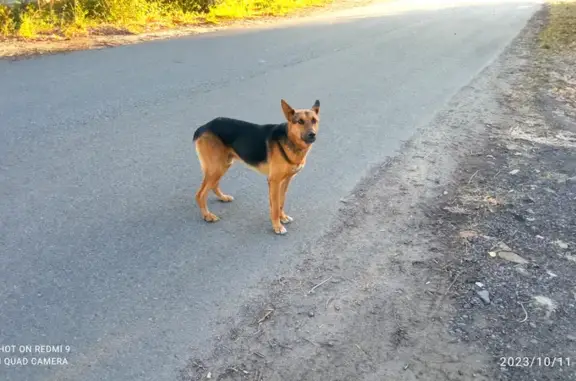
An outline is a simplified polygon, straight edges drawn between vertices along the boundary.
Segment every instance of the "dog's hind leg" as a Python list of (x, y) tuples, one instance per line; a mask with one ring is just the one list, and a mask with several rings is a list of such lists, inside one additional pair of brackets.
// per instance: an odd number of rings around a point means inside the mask
[[(218, 182), (213, 189), (213, 191), (219, 200), (223, 202), (230, 202), (234, 200), (234, 199), (231, 195), (227, 195), (223, 193), (219, 186), (219, 180)], [(224, 167), (224, 173), (222, 173), (221, 177), (226, 173), (228, 169), (232, 166), (233, 162), (233, 158), (229, 155), (228, 160), (228, 161)]]
[(207, 200), (208, 192), (217, 182), (212, 176), (205, 174), (201, 185), (199, 189), (196, 194), (196, 201), (200, 209), (203, 219), (208, 222), (215, 222), (219, 220), (219, 217), (214, 214), (210, 212), (207, 206)]
[(199, 207), (204, 220), (208, 222), (215, 222), (219, 220), (217, 216), (209, 211), (207, 204), (208, 191), (213, 190), (222, 201), (231, 201), (231, 197), (222, 193), (218, 185), (221, 178), (226, 172), (231, 164), (228, 149), (219, 139), (212, 135), (204, 135), (195, 142), (196, 149), (203, 173), (203, 180), (201, 185), (196, 194), (196, 201)]

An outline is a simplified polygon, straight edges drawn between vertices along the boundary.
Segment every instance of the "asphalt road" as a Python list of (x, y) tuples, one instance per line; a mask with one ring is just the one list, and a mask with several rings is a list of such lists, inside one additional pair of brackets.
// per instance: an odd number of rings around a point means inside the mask
[[(393, 3), (259, 29), (237, 30), (97, 51), (79, 52), (14, 62), (0, 61), (0, 345), (69, 345), (68, 366), (0, 366), (0, 379), (8, 381), (95, 380), (171, 380), (188, 358), (210, 350), (209, 340), (218, 330), (217, 322), (232, 318), (245, 299), (258, 291), (261, 282), (286, 269), (305, 254), (301, 249), (324, 232), (336, 216), (340, 199), (348, 194), (371, 166), (395, 154), (452, 96), (491, 62), (521, 29), (540, 4), (535, 0), (458, 2), (453, 5), (431, 1)], [(305, 170), (292, 182), (287, 203), (288, 214), (295, 218), (286, 236), (275, 236), (270, 229), (265, 179), (239, 165), (230, 171), (221, 184), (224, 191), (236, 197), (232, 204), (209, 203), (222, 220), (216, 224), (203, 223), (193, 198), (201, 177), (191, 138), (195, 127), (221, 114), (261, 122), (281, 122), (280, 99), (286, 98), (294, 107), (307, 107), (320, 98), (322, 118), (319, 136)], [(0, 353), (0, 357), (33, 357), (39, 354)]]

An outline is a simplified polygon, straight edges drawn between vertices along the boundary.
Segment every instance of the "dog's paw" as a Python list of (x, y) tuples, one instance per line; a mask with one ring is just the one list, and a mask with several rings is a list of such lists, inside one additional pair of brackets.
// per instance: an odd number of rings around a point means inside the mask
[(203, 219), (207, 222), (215, 222), (219, 220), (219, 217), (212, 213), (209, 213), (205, 215), (204, 214)]
[(223, 195), (218, 199), (222, 202), (230, 202), (234, 200), (233, 196), (229, 195)]
[(294, 221), (295, 220), (291, 217), (287, 215), (283, 215), (280, 220), (284, 224), (288, 224)]
[(273, 228), (275, 233), (278, 235), (283, 235), (287, 233), (287, 229), (283, 226), (279, 226), (281, 227), (275, 227)]

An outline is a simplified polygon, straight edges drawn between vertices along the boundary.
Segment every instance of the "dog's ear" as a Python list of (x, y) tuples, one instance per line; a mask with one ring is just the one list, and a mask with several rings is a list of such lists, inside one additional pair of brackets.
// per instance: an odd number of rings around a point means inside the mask
[(317, 99), (312, 107), (312, 110), (318, 115), (319, 115), (320, 107), (320, 101), (318, 100)]
[(295, 115), (295, 110), (283, 99), (281, 99), (281, 104), (282, 110), (285, 116), (286, 120), (290, 122), (293, 120), (293, 116)]

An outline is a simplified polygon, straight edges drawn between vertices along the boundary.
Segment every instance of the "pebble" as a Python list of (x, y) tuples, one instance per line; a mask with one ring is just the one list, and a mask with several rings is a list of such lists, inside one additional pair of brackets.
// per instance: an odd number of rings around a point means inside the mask
[(482, 300), (485, 304), (490, 304), (490, 300), (489, 293), (487, 290), (480, 290), (482, 291), (477, 291), (477, 294)]
[(560, 248), (562, 249), (566, 249), (568, 248), (568, 244), (560, 240), (556, 240), (554, 243)]
[(516, 263), (521, 264), (526, 264), (530, 262), (519, 255), (511, 251), (500, 251), (499, 253), (498, 251), (498, 256), (503, 259)]
[(315, 315), (315, 313), (313, 311), (309, 311), (308, 316), (310, 317), (314, 317)]

